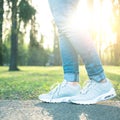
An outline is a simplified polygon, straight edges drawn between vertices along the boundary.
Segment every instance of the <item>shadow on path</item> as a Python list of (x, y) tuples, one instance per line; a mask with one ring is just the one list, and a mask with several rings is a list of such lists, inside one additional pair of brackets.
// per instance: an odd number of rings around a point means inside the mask
[(100, 104), (92, 105), (80, 105), (72, 104), (62, 103), (58, 104), (44, 103), (38, 103), (34, 105), (37, 107), (43, 108), (42, 110), (42, 114), (43, 114), (47, 111), (49, 115), (50, 116), (54, 119), (52, 120), (120, 120), (120, 107)]

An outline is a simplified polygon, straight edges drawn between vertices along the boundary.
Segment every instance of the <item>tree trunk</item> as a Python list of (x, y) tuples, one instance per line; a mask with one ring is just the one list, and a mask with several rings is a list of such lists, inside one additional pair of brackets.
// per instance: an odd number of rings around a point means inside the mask
[(12, 21), (11, 36), (11, 49), (10, 64), (9, 69), (10, 71), (14, 71), (19, 70), (17, 67), (17, 61), (18, 47), (18, 38), (17, 23), (17, 0), (13, 1), (12, 2)]
[(4, 65), (3, 64), (3, 54), (2, 50), (3, 52), (2, 47), (2, 30), (3, 20), (4, 8), (3, 9), (4, 1), (2, 0), (0, 0), (0, 66)]

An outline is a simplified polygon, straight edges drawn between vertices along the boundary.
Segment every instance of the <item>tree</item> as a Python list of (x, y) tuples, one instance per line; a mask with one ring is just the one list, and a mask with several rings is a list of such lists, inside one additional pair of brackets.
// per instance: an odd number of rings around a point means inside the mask
[(4, 1), (2, 0), (0, 0), (0, 66), (4, 65), (3, 64), (3, 54), (2, 50), (3, 52), (2, 43), (2, 32), (3, 18), (4, 10), (3, 5), (4, 7)]
[(4, 59), (3, 64), (5, 65), (9, 65), (10, 57), (10, 34), (8, 34), (5, 38), (3, 44), (2, 48), (3, 46), (3, 61)]
[(28, 58), (28, 65), (33, 66), (45, 66), (48, 61), (48, 55), (46, 50), (40, 45), (38, 41), (35, 40), (33, 43), (35, 44), (32, 44), (32, 47), (30, 44), (28, 54), (29, 55)]
[(18, 65), (25, 65), (23, 66), (27, 65), (28, 53), (28, 45), (24, 43), (25, 32), (19, 32), (18, 39), (19, 37), (18, 46)]
[(27, 0), (21, 0), (21, 1), (18, 7), (19, 9), (19, 20), (24, 22), (25, 24), (26, 25), (31, 19), (32, 21), (32, 17), (35, 16), (36, 12), (36, 10), (31, 6)]
[[(11, 1), (11, 7), (12, 17), (12, 21), (11, 36), (11, 51), (10, 64), (9, 69), (10, 71), (14, 71), (18, 70), (17, 65), (18, 48), (18, 31), (19, 29), (18, 24), (18, 20), (20, 24), (20, 21), (23, 21), (26, 25), (30, 19), (31, 19), (34, 14), (35, 16), (35, 12), (36, 12), (34, 8), (29, 4), (27, 0), (20, 0), (22, 1), (14, 0), (9, 0), (9, 4)], [(18, 4), (19, 1), (19, 6)]]
[(12, 6), (11, 5), (12, 15), (12, 21), (11, 36), (11, 50), (10, 65), (9, 70), (11, 71), (18, 70), (17, 65), (17, 55), (18, 41), (18, 36), (17, 21), (17, 9), (18, 11), (17, 4), (18, 0), (11, 0)]
[(43, 47), (43, 43), (44, 39), (43, 35), (41, 35), (41, 39), (39, 43), (37, 40), (37, 36), (36, 38), (37, 34), (36, 23), (35, 17), (33, 17), (31, 21), (31, 25), (30, 36), (30, 41), (28, 53), (29, 57), (28, 55), (28, 65), (32, 66), (30, 65), (37, 65), (35, 66), (40, 65), (41, 66), (46, 65), (46, 64), (48, 60), (48, 56), (47, 52)]

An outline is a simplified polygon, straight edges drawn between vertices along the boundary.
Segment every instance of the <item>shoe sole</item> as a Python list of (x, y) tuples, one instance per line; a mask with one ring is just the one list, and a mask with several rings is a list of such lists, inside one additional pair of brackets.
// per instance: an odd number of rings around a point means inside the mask
[(76, 101), (72, 100), (71, 102), (77, 104), (95, 104), (101, 101), (103, 101), (114, 98), (116, 95), (116, 93), (113, 87), (110, 91), (104, 94), (103, 94), (92, 100), (84, 101)]
[[(43, 101), (41, 102), (54, 103), (60, 103), (65, 102), (70, 103), (70, 101), (71, 97), (61, 97), (63, 98), (51, 99), (52, 100), (47, 99), (43, 99), (39, 98), (39, 100)], [(73, 96), (72, 95), (72, 97), (73, 97)]]

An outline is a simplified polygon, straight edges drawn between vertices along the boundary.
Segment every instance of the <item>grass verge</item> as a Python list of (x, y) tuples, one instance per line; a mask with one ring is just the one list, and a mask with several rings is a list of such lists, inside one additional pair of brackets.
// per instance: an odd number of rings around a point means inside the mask
[[(37, 99), (38, 95), (49, 91), (51, 86), (57, 82), (59, 83), (62, 82), (63, 78), (63, 74), (62, 67), (19, 67), (20, 69), (20, 71), (13, 72), (9, 72), (8, 69), (8, 67), (0, 67), (0, 99), (17, 99), (22, 100), (33, 99)], [(117, 94), (116, 100), (120, 100), (120, 67), (114, 66), (104, 66), (105, 72), (107, 76), (107, 77), (111, 79), (111, 81), (115, 87)], [(84, 83), (88, 78), (84, 66), (82, 66), (80, 68), (80, 83), (82, 87)]]

